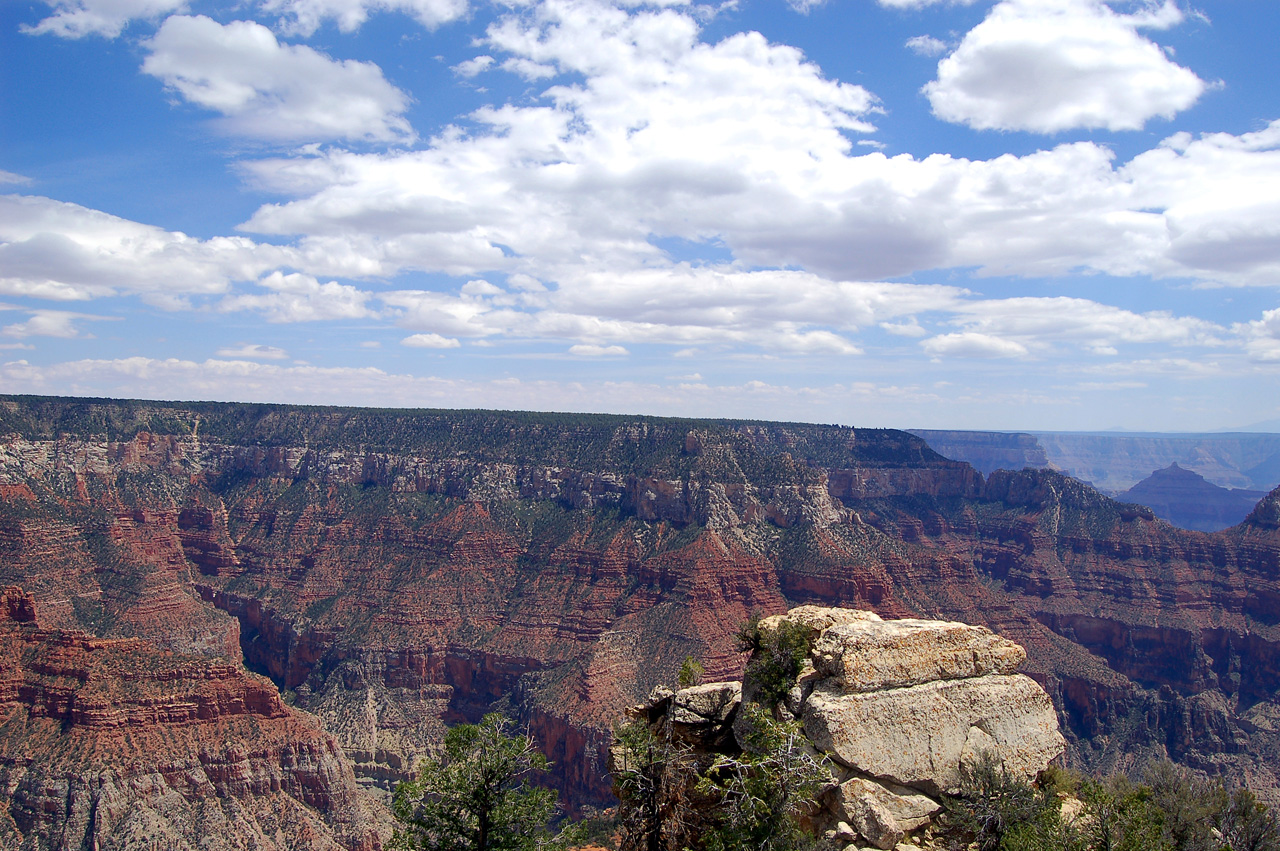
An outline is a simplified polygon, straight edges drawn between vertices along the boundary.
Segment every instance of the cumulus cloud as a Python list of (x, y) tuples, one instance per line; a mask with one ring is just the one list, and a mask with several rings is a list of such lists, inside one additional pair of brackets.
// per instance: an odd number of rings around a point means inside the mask
[(1015, 341), (976, 332), (961, 332), (937, 336), (921, 342), (921, 346), (927, 353), (936, 357), (1003, 358), (1018, 358), (1028, 355), (1028, 349), (1023, 345)]
[(0, 184), (5, 184), (24, 185), (32, 182), (30, 178), (11, 172), (0, 170)]
[(299, 273), (286, 274), (276, 270), (257, 283), (271, 292), (263, 294), (245, 294), (226, 297), (219, 302), (218, 309), (225, 312), (248, 310), (261, 312), (269, 322), (282, 323), (361, 318), (370, 316), (371, 312), (367, 306), (371, 294), (355, 287), (335, 282), (321, 283), (311, 276)]
[(149, 51), (142, 71), (163, 80), (166, 86), (193, 104), (220, 113), (227, 128), (237, 134), (270, 140), (295, 141), (338, 139), (384, 141), (411, 139), (412, 129), (403, 115), (410, 102), (407, 95), (389, 83), (376, 63), (335, 60), (307, 46), (282, 44), (266, 27), (247, 20), (223, 25), (203, 16), (171, 16), (145, 45)]
[(948, 45), (941, 40), (931, 36), (923, 35), (910, 38), (905, 42), (905, 46), (914, 53), (923, 56), (938, 56), (947, 51)]
[(1167, 230), (1166, 262), (1196, 277), (1218, 282), (1275, 285), (1280, 279), (1280, 119), (1262, 130), (1237, 136), (1217, 132), (1195, 139), (1188, 134), (1176, 134), (1157, 148), (1137, 156), (1122, 172), (1134, 189), (1133, 204), (1161, 210)]
[(122, 294), (138, 294), (157, 302), (175, 296), (225, 292), (233, 280), (251, 280), (287, 259), (288, 250), (258, 244), (245, 237), (222, 237), (204, 240), (115, 217), (102, 212), (42, 197), (9, 195), (0, 197), (0, 293), (67, 301)]
[(90, 336), (76, 324), (81, 321), (96, 321), (111, 320), (115, 318), (57, 310), (33, 310), (26, 321), (7, 325), (0, 329), (0, 334), (11, 337), (23, 338), (35, 336), (42, 336), (66, 339)]
[(1248, 355), (1252, 360), (1263, 363), (1280, 363), (1280, 308), (1265, 311), (1261, 319), (1234, 325), (1233, 330), (1242, 341)]
[(1101, 354), (1117, 354), (1117, 346), (1129, 344), (1156, 344), (1209, 347), (1224, 345), (1223, 327), (1194, 317), (1179, 317), (1165, 311), (1138, 313), (1085, 299), (1065, 297), (1020, 297), (1004, 299), (970, 300), (953, 307), (955, 318), (948, 321), (963, 328), (962, 332), (943, 335), (923, 341), (922, 346), (931, 354), (952, 354), (971, 357), (1010, 356), (1049, 352), (1056, 344), (1070, 345)]
[(237, 359), (264, 360), (282, 360), (288, 357), (287, 353), (281, 348), (266, 345), (245, 343), (235, 347), (224, 347), (217, 350), (215, 354), (219, 357)]
[(422, 348), (442, 349), (457, 348), (461, 345), (459, 340), (432, 333), (421, 333), (412, 335), (401, 340), (401, 344), (409, 347)]
[(1139, 27), (1167, 27), (1182, 21), (1182, 14), (1172, 0), (1127, 16), (1116, 12), (1100, 0), (1003, 0), (965, 37), (955, 51), (939, 63), (937, 78), (923, 88), (938, 118), (980, 129), (1026, 130), (1048, 134), (1073, 128), (1141, 129), (1152, 117), (1170, 117), (1194, 104), (1207, 85), (1191, 71), (1172, 62), (1158, 45), (1137, 33)]
[(452, 68), (455, 73), (464, 78), (471, 78), (476, 76), (491, 67), (495, 61), (493, 57), (488, 55), (481, 55), (462, 62)]
[(310, 36), (326, 21), (333, 21), (342, 32), (353, 32), (361, 27), (371, 12), (400, 12), (412, 16), (424, 27), (431, 29), (464, 16), (468, 10), (467, 0), (263, 0), (260, 4), (264, 11), (284, 16), (283, 29), (289, 33)]
[(66, 38), (79, 38), (89, 35), (98, 35), (108, 38), (116, 38), (132, 19), (154, 20), (187, 7), (186, 0), (44, 0), (54, 10), (54, 14), (32, 26), (21, 26), (22, 31), (31, 34), (51, 34)]

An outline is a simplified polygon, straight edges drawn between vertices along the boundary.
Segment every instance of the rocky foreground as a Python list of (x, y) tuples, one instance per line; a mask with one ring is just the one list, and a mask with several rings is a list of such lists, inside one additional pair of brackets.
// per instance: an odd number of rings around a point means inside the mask
[(16, 587), (0, 590), (0, 847), (24, 851), (89, 848), (243, 851), (377, 851), (389, 829), (387, 815), (362, 795), (337, 743), (312, 718), (284, 705), (274, 685), (229, 663), (174, 655), (140, 639), (98, 639), (81, 632), (39, 628), (34, 599)]
[[(993, 759), (1010, 775), (1033, 781), (1066, 747), (1050, 697), (1033, 680), (1016, 672), (1026, 657), (1022, 647), (979, 626), (918, 619), (884, 620), (867, 611), (803, 606), (760, 622), (765, 633), (796, 623), (810, 632), (812, 649), (779, 712), (800, 722), (814, 753), (827, 759), (830, 779), (807, 820), (812, 829), (849, 848), (914, 849), (916, 841), (927, 845), (943, 795), (959, 793), (965, 773), (983, 759)], [(716, 754), (734, 754), (748, 747), (742, 704), (759, 700), (759, 686), (749, 675), (745, 682), (720, 682), (673, 690), (659, 689), (631, 713), (648, 724), (656, 741), (674, 743), (674, 752), (703, 771)], [(691, 783), (662, 783), (665, 798), (657, 809), (680, 816), (663, 822), (662, 846), (677, 851), (691, 840), (689, 825), (697, 825), (698, 813), (681, 812), (682, 801), (707, 806), (691, 789)]]

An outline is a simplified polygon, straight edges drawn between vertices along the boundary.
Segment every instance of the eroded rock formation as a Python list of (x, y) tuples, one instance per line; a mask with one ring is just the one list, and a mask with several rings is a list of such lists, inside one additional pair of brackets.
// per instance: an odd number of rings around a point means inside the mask
[(387, 815), (362, 796), (336, 742), (306, 715), (284, 705), (274, 684), (228, 663), (171, 654), (141, 639), (98, 639), (81, 632), (40, 628), (34, 599), (15, 586), (0, 590), (0, 846), (27, 851), (61, 848), (130, 848), (288, 851), (292, 849), (376, 851), (389, 831)]
[[(1046, 692), (1031, 679), (1015, 672), (1026, 656), (1021, 647), (980, 626), (916, 619), (884, 620), (869, 612), (806, 606), (761, 622), (766, 633), (789, 622), (810, 628), (813, 649), (793, 684), (791, 695), (773, 711), (800, 722), (813, 748), (828, 759), (831, 778), (805, 819), (811, 829), (852, 848), (891, 849), (930, 826), (934, 815), (942, 811), (941, 796), (960, 792), (965, 772), (989, 758), (1010, 774), (1031, 781), (1066, 750), (1053, 706)], [(716, 753), (736, 754), (749, 748), (739, 702), (760, 695), (748, 669), (748, 681), (706, 684), (677, 691), (659, 690), (631, 713), (648, 724), (655, 739), (693, 745), (680, 759), (702, 772)], [(694, 774), (685, 771), (683, 784), (663, 784), (666, 796), (708, 810), (717, 802), (690, 791)], [(688, 839), (687, 832), (672, 830), (663, 835), (673, 849)], [(660, 810), (678, 813), (677, 803), (661, 802)], [(704, 815), (681, 813), (686, 822), (695, 823)]]

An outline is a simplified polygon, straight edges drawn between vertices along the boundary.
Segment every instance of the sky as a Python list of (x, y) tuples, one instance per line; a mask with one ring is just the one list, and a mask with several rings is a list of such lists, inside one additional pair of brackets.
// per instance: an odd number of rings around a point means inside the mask
[(1280, 2), (1266, 0), (736, 0), (707, 4), (677, 0), (0, 0), (0, 392), (165, 399), (604, 412), (784, 420), (898, 428), (1190, 431), (1280, 426)]

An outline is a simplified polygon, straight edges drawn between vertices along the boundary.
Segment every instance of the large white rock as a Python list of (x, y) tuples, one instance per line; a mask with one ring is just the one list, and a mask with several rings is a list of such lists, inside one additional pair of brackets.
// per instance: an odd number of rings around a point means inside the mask
[(806, 734), (818, 749), (829, 753), (841, 763), (864, 774), (931, 793), (957, 791), (962, 761), (973, 760), (981, 750), (991, 750), (1010, 774), (1032, 779), (1066, 748), (1059, 730), (1057, 717), (1049, 697), (1033, 680), (1021, 675), (990, 674), (982, 677), (940, 681), (873, 692), (846, 693), (831, 679), (820, 682), (806, 701), (802, 720)]
[(725, 722), (741, 702), (742, 684), (736, 681), (712, 683), (681, 689), (674, 694), (670, 713), (671, 720), (677, 723), (692, 725)]
[(814, 667), (822, 674), (840, 679), (846, 692), (860, 692), (914, 685), (934, 681), (1014, 673), (1027, 656), (1019, 645), (993, 633), (984, 627), (952, 622), (913, 619), (885, 620), (852, 619), (826, 628), (817, 639), (813, 652)]
[(820, 633), (835, 625), (857, 622), (881, 622), (880, 617), (873, 612), (860, 610), (810, 605), (803, 605), (789, 610), (786, 614), (769, 616), (760, 621), (759, 626), (763, 632), (773, 632), (784, 621), (802, 625), (808, 628), (812, 636), (816, 636)]

